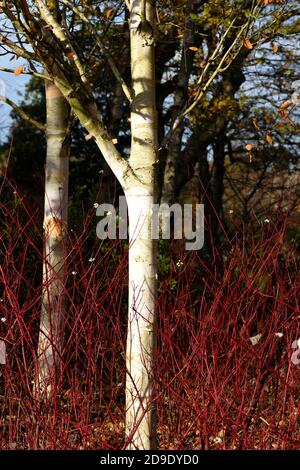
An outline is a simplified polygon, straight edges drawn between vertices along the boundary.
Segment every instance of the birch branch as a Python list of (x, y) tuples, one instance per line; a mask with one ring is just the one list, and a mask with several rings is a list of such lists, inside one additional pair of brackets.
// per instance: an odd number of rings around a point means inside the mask
[[(56, 68), (55, 73), (52, 72), (52, 80), (63, 94), (70, 105), (74, 113), (78, 118), (89, 134), (94, 137), (103, 156), (117, 177), (123, 187), (128, 180), (134, 176), (131, 166), (127, 160), (121, 156), (104, 126), (92, 93), (91, 89), (79, 60), (77, 56), (72, 58), (82, 78), (81, 82), (82, 86), (66, 78), (63, 68)], [(53, 33), (60, 43), (62, 49), (65, 47), (71, 47), (67, 36), (64, 31), (46, 7), (42, 0), (32, 0), (35, 5), (39, 7), (40, 14), (43, 21), (52, 28)], [(5, 12), (12, 20), (16, 31), (21, 31), (27, 38), (32, 47), (35, 39), (27, 36), (21, 23), (9, 13)], [(49, 66), (46, 58), (39, 57), (39, 62), (43, 63), (46, 70)], [(34, 46), (39, 56), (39, 43), (34, 44)], [(51, 55), (51, 49), (47, 52)], [(44, 79), (50, 79), (46, 75)], [(36, 73), (29, 73), (35, 75)]]
[[(164, 148), (171, 137), (180, 124), (183, 118), (188, 114), (194, 109), (201, 99), (204, 93), (207, 89), (214, 79), (218, 74), (222, 65), (228, 56), (230, 52), (236, 43), (237, 37), (229, 49), (223, 57), (215, 70), (203, 88), (201, 90), (201, 85), (210, 68), (211, 65), (217, 57), (218, 54), (236, 20), (236, 16), (231, 22), (229, 26), (224, 33), (221, 38), (214, 51), (207, 61), (207, 63), (205, 67), (197, 81), (198, 90), (194, 99), (192, 103), (180, 112), (176, 118), (173, 122), (170, 129), (168, 133), (165, 137), (160, 148)], [(243, 27), (245, 28), (248, 23)]]
[(201, 86), (209, 70), (211, 65), (217, 57), (219, 52), (234, 24), (236, 20), (236, 16), (232, 21), (222, 36), (216, 48), (211, 56), (207, 61), (207, 63), (197, 82), (198, 91), (192, 103), (185, 108), (181, 112), (173, 122), (169, 131), (162, 143), (161, 148), (164, 148), (184, 117), (190, 113), (197, 105), (217, 75), (224, 72), (236, 58), (243, 46), (242, 44), (231, 58), (230, 63), (223, 67), (223, 65), (233, 50), (241, 36), (244, 32), (249, 30), (250, 26), (257, 18), (257, 13), (259, 13), (260, 5), (253, 2), (250, 14), (248, 20), (244, 25), (242, 25), (237, 35), (231, 45), (226, 51), (217, 67), (209, 78), (202, 89)]
[[(46, 75), (37, 72), (22, 70), (24, 71), (20, 71), (20, 74), (33, 76), (46, 80), (53, 82), (53, 79)], [(0, 71), (15, 74), (15, 71), (16, 70), (3, 67), (0, 67)]]
[[(125, 95), (129, 102), (131, 103), (133, 99), (133, 92), (129, 88), (120, 73), (113, 59), (105, 47), (101, 40), (97, 38), (96, 43), (100, 50), (106, 58), (111, 69), (115, 77), (120, 84)], [(75, 6), (68, 0), (61, 0), (64, 4), (70, 8), (82, 21), (91, 26), (94, 33), (96, 37), (97, 37), (97, 33), (90, 23), (86, 16)]]
[(38, 7), (42, 18), (46, 23), (48, 25), (52, 28), (52, 31), (55, 36), (62, 44), (64, 46), (69, 49), (71, 53), (68, 56), (74, 63), (79, 73), (81, 79), (83, 83), (87, 84), (86, 72), (85, 71), (76, 52), (73, 47), (66, 34), (63, 27), (58, 23), (53, 15), (46, 5), (42, 0), (34, 0)]
[(11, 49), (17, 56), (25, 58), (28, 60), (35, 60), (35, 55), (32, 53), (23, 49), (15, 44), (15, 43), (2, 34), (0, 34), (0, 41)]
[(5, 103), (9, 105), (11, 107), (18, 113), (20, 117), (33, 126), (45, 133), (46, 131), (46, 126), (37, 121), (30, 116), (15, 103), (9, 99), (1, 95), (0, 96), (0, 100)]

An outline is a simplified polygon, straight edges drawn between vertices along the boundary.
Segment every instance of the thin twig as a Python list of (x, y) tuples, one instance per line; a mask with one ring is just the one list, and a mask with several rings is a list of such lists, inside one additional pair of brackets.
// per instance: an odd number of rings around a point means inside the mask
[(20, 117), (30, 124), (43, 132), (46, 132), (46, 126), (37, 121), (30, 116), (15, 103), (9, 99), (1, 95), (0, 96), (0, 100), (7, 104), (11, 107), (18, 113)]
[(53, 33), (58, 40), (65, 46), (69, 48), (71, 53), (68, 56), (74, 63), (79, 73), (81, 79), (83, 83), (87, 84), (86, 73), (82, 65), (78, 56), (65, 32), (63, 27), (59, 24), (46, 5), (42, 0), (34, 0), (38, 7), (42, 18), (51, 28)]
[(11, 48), (16, 55), (27, 59), (29, 60), (33, 60), (35, 59), (35, 55), (32, 53), (23, 49), (15, 44), (15, 43), (6, 37), (2, 34), (0, 34), (0, 41), (6, 45), (7, 46)]
[(97, 33), (95, 29), (90, 23), (87, 17), (76, 7), (68, 0), (61, 0), (64, 4), (70, 8), (76, 15), (80, 17), (81, 20), (90, 25), (96, 37), (96, 43), (99, 48), (103, 54), (106, 58), (113, 73), (118, 82), (120, 83), (124, 93), (130, 103), (131, 103), (133, 98), (133, 94), (127, 85), (120, 73), (113, 59), (107, 50), (102, 42), (98, 36), (97, 38)]
[[(37, 72), (31, 71), (24, 70), (20, 71), (20, 74), (34, 76), (48, 81), (53, 82), (53, 79), (46, 75)], [(0, 67), (0, 71), (10, 73), (15, 74), (15, 69), (11, 69), (3, 67)]]

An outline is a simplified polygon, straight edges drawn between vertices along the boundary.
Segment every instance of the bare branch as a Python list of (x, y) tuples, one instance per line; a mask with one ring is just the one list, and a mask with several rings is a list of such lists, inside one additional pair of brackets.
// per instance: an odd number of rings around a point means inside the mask
[(17, 56), (25, 58), (29, 60), (35, 60), (35, 55), (32, 53), (23, 49), (15, 44), (15, 43), (6, 37), (2, 34), (0, 34), (0, 41), (11, 49)]
[(87, 84), (86, 72), (83, 67), (77, 54), (68, 38), (63, 27), (58, 23), (53, 15), (46, 5), (42, 0), (35, 0), (38, 6), (42, 19), (51, 27), (52, 31), (55, 36), (62, 44), (66, 48), (70, 49), (70, 53), (68, 56), (74, 63), (79, 73), (81, 79), (83, 83)]
[(129, 88), (120, 73), (113, 59), (105, 47), (101, 40), (97, 37), (97, 33), (90, 23), (86, 16), (80, 11), (68, 0), (61, 0), (64, 4), (70, 8), (73, 12), (79, 16), (81, 20), (87, 24), (89, 24), (95, 34), (96, 38), (96, 43), (100, 50), (106, 58), (111, 69), (117, 80), (120, 84), (125, 95), (131, 104), (133, 97), (133, 92)]
[(7, 104), (11, 107), (18, 113), (20, 117), (33, 126), (45, 133), (46, 131), (46, 126), (37, 121), (30, 116), (21, 108), (15, 103), (9, 99), (1, 95), (0, 96), (0, 100)]
[[(48, 76), (34, 71), (33, 71), (24, 70), (20, 71), (20, 74), (33, 76), (46, 80), (53, 82), (53, 80), (52, 78)], [(3, 67), (0, 67), (0, 71), (15, 74), (15, 71), (16, 70)]]
[(240, 28), (233, 41), (230, 46), (223, 55), (214, 71), (204, 85), (205, 86), (201, 86), (209, 71), (212, 64), (218, 56), (225, 41), (232, 29), (236, 20), (235, 16), (223, 34), (210, 58), (208, 59), (205, 67), (197, 81), (197, 87), (198, 89), (192, 103), (185, 107), (178, 115), (171, 127), (161, 146), (162, 149), (167, 143), (184, 118), (193, 111), (200, 101), (209, 87), (218, 75), (226, 70), (234, 60), (235, 60), (243, 46), (242, 42), (230, 59), (229, 64), (223, 67), (230, 55), (233, 51), (242, 36), (249, 28), (251, 23), (256, 19), (255, 14), (258, 8), (257, 4), (248, 19)]

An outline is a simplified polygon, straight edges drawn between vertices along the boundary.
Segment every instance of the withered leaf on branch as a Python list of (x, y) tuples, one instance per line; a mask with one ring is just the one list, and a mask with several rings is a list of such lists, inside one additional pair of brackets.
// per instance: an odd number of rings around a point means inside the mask
[(260, 128), (258, 124), (257, 123), (257, 122), (255, 118), (252, 120), (252, 123), (256, 131), (257, 129), (257, 132)]
[(243, 39), (243, 43), (246, 48), (249, 49), (253, 49), (253, 45), (249, 39), (248, 37), (244, 37)]
[(273, 140), (271, 135), (270, 134), (266, 134), (265, 139), (266, 143), (270, 145), (272, 144)]
[(24, 68), (23, 64), (22, 66), (20, 66), (14, 70), (14, 75), (18, 76), (18, 74), (19, 76), (22, 72), (23, 74)]
[(282, 111), (288, 108), (291, 104), (291, 100), (288, 100), (286, 101), (280, 105), (280, 106), (279, 110)]
[(112, 8), (108, 8), (104, 13), (104, 17), (107, 19), (109, 19), (113, 11), (113, 10)]
[(280, 116), (284, 119), (288, 116), (288, 112), (286, 111), (288, 107), (292, 104), (292, 101), (290, 100), (288, 100), (281, 104), (281, 106), (279, 108), (279, 112)]

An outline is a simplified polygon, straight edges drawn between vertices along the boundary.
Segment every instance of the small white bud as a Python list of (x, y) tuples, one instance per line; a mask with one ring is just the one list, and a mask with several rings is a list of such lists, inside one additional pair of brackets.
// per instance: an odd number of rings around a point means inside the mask
[(262, 334), (257, 334), (256, 336), (250, 337), (250, 340), (253, 346), (255, 346), (257, 343), (258, 345), (258, 343), (262, 337)]
[(280, 332), (276, 332), (275, 335), (276, 336), (280, 338), (282, 338), (284, 334), (285, 333)]

